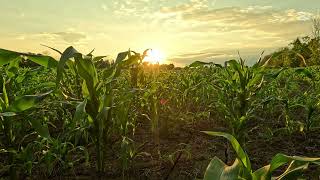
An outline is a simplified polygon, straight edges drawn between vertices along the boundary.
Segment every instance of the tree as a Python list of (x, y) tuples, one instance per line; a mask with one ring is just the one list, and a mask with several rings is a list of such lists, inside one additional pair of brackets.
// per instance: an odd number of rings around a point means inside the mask
[(315, 39), (319, 40), (320, 38), (320, 13), (319, 13), (312, 19), (313, 27), (313, 35)]

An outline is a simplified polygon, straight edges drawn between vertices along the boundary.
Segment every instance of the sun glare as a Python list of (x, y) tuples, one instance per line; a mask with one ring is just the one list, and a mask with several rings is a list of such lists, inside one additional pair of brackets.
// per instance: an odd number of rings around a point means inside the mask
[(159, 50), (155, 49), (152, 49), (148, 51), (147, 55), (144, 59), (145, 62), (148, 62), (152, 64), (159, 64), (157, 63), (161, 64), (165, 63), (165, 56), (163, 52)]

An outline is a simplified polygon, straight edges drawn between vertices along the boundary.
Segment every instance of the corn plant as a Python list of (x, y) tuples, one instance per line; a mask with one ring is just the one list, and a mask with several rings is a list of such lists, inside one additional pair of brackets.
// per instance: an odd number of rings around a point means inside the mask
[(58, 63), (55, 59), (49, 56), (39, 55), (41, 54), (24, 53), (18, 52), (2, 49), (0, 49), (0, 66), (1, 66), (12, 63), (12, 62), (17, 63), (22, 61), (23, 60), (29, 60), (39, 65), (49, 68), (56, 68), (56, 67)]
[[(318, 89), (314, 76), (309, 69), (305, 68), (294, 68), (296, 69), (286, 70), (283, 75), (276, 79), (275, 83), (270, 85), (271, 86), (267, 88), (272, 90), (267, 92), (271, 98), (271, 102), (270, 103), (272, 107), (271, 111), (274, 114), (279, 114), (278, 120), (285, 127), (274, 130), (278, 132), (281, 131), (291, 134), (298, 131), (303, 132), (307, 134), (313, 129), (317, 127), (318, 123), (317, 119), (318, 111), (319, 94), (317, 89)], [(301, 112), (298, 117), (296, 114), (297, 111)]]
[(103, 56), (93, 57), (91, 53), (84, 55), (80, 53), (72, 47), (68, 47), (62, 54), (57, 68), (57, 86), (63, 89), (62, 78), (67, 76), (65, 66), (66, 64), (71, 71), (75, 72), (81, 78), (72, 82), (78, 83), (77, 86), (82, 88), (77, 98), (63, 94), (68, 100), (78, 100), (78, 105), (76, 109), (74, 121), (76, 121), (85, 114), (87, 119), (92, 125), (92, 127), (89, 132), (94, 142), (97, 158), (97, 168), (98, 172), (104, 172), (105, 140), (108, 139), (108, 133), (112, 125), (113, 118), (112, 115), (112, 111), (114, 107), (114, 84), (116, 79), (120, 74), (122, 70), (142, 60), (143, 56), (130, 50), (125, 52), (119, 53), (116, 62), (102, 72), (102, 80), (99, 80), (97, 70), (94, 65), (94, 61), (96, 61), (103, 58)]
[(236, 136), (240, 141), (242, 145), (245, 141), (245, 126), (248, 120), (252, 117), (256, 106), (257, 108), (257, 103), (262, 103), (255, 98), (257, 91), (261, 88), (265, 81), (265, 66), (260, 64), (260, 60), (255, 64), (251, 67), (246, 66), (244, 61), (241, 57), (239, 61), (233, 60), (227, 61), (225, 64), (225, 68), (221, 69), (221, 73), (217, 75), (217, 80), (213, 82), (217, 92), (216, 97), (217, 105), (219, 111), (223, 113), (225, 117), (225, 121), (232, 135)]
[(157, 145), (160, 143), (160, 109), (159, 104), (160, 106), (160, 101), (159, 92), (161, 84), (158, 79), (159, 72), (153, 72), (153, 74), (148, 78), (152, 81), (148, 83), (147, 87), (144, 92), (142, 99), (143, 107), (146, 107), (147, 111), (147, 113), (142, 115), (144, 115), (149, 121), (150, 119), (151, 127), (151, 131), (153, 135), (154, 141)]
[[(218, 158), (214, 157), (209, 164), (205, 173), (204, 178), (206, 180), (216, 179), (219, 180), (225, 179), (226, 180), (241, 179), (254, 180), (258, 180), (265, 179), (263, 180), (280, 179), (294, 179), (303, 175), (303, 170), (307, 169), (310, 163), (320, 165), (320, 158), (312, 158), (296, 156), (288, 156), (280, 153), (276, 155), (272, 158), (271, 163), (253, 172), (251, 165), (250, 160), (246, 152), (242, 148), (236, 138), (228, 133), (203, 131), (207, 134), (213, 136), (218, 136), (226, 138), (231, 144), (236, 153), (237, 157), (233, 164), (230, 166), (227, 165)], [(286, 164), (290, 164), (280, 176), (273, 177), (273, 173), (278, 169)]]
[[(13, 86), (13, 82), (23, 82), (25, 74), (18, 76), (18, 70), (20, 62), (25, 59), (30, 59), (34, 62), (42, 66), (51, 68), (55, 66), (56, 62), (53, 58), (46, 56), (30, 54), (21, 53), (0, 49), (0, 66), (3, 66), (6, 74), (2, 75), (1, 84), (2, 89), (0, 95), (0, 132), (4, 134), (5, 140), (4, 144), (1, 143), (1, 153), (9, 154), (8, 164), (11, 164), (9, 168), (11, 178), (15, 178), (17, 174), (16, 173), (16, 167), (19, 165), (15, 165), (17, 161), (24, 161), (29, 162), (30, 158), (23, 158), (25, 153), (30, 151), (21, 148), (18, 144), (18, 139), (16, 139), (17, 135), (20, 135), (21, 128), (15, 128), (17, 123), (15, 122), (17, 117), (21, 118), (26, 111), (35, 107), (45, 98), (53, 91), (50, 91), (42, 94), (32, 95), (20, 95), (15, 97)], [(50, 137), (47, 125), (42, 123), (37, 119), (25, 120), (30, 123), (32, 127), (41, 137), (46, 138)]]

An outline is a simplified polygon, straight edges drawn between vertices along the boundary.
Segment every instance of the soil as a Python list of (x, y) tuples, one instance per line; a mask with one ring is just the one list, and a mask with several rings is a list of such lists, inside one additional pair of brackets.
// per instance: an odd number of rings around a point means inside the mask
[[(226, 153), (227, 141), (222, 138), (209, 136), (201, 132), (205, 130), (218, 130), (221, 124), (212, 120), (201, 120), (193, 122), (175, 122), (169, 125), (168, 134), (160, 136), (159, 144), (154, 143), (154, 137), (150, 131), (150, 123), (146, 120), (138, 124), (137, 131), (133, 139), (138, 146), (141, 145), (139, 153), (132, 161), (129, 170), (125, 173), (126, 177), (124, 179), (140, 179), (138, 180), (150, 179), (154, 180), (163, 179), (175, 180), (202, 179), (207, 166), (212, 158), (217, 155), (221, 160), (226, 161)], [(273, 156), (279, 153), (283, 153), (287, 155), (296, 155), (312, 157), (320, 157), (320, 130), (313, 130), (308, 135), (300, 133), (296, 133), (289, 136), (285, 134), (275, 134), (269, 139), (259, 137), (259, 128), (249, 134), (249, 140), (245, 148), (250, 158), (254, 171), (270, 163)], [(106, 157), (107, 169), (105, 173), (98, 176), (94, 168), (94, 159), (91, 163), (91, 168), (85, 167), (78, 167), (72, 174), (53, 177), (53, 179), (123, 179), (120, 160), (114, 156), (114, 153), (110, 152), (113, 156)], [(306, 179), (320, 179), (320, 169), (311, 165), (307, 173)], [(228, 165), (232, 164), (235, 158), (234, 152), (230, 148), (231, 157), (228, 158)], [(276, 174), (284, 171), (282, 167)], [(170, 155), (174, 157), (170, 161)], [(185, 151), (177, 151), (183, 149)]]

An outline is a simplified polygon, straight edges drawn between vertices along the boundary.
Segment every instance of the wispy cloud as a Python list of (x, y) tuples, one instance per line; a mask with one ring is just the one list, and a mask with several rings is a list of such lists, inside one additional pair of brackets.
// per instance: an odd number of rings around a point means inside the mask
[[(292, 8), (288, 9), (278, 9), (271, 6), (261, 6), (235, 7), (214, 8), (213, 6), (207, 6), (206, 2), (202, 1), (199, 6), (194, 6), (195, 1), (188, 1), (190, 3), (173, 6), (164, 7), (160, 9), (158, 17), (163, 19), (159, 22), (170, 26), (175, 26), (181, 33), (178, 35), (190, 38), (197, 42), (202, 42), (210, 47), (211, 45), (211, 50), (203, 54), (196, 56), (187, 56), (182, 54), (172, 59), (178, 62), (190, 62), (196, 60), (205, 60), (223, 57), (227, 58), (236, 56), (236, 50), (241, 50), (246, 57), (256, 57), (261, 50), (275, 49), (285, 45), (297, 37), (307, 35), (311, 33), (312, 25), (310, 19), (314, 16), (311, 12), (301, 11)], [(230, 49), (222, 52), (221, 49)], [(224, 54), (217, 57), (216, 54)], [(250, 49), (250, 51), (245, 49)]]
[(101, 7), (104, 11), (107, 11), (108, 8), (106, 4), (102, 4)]

